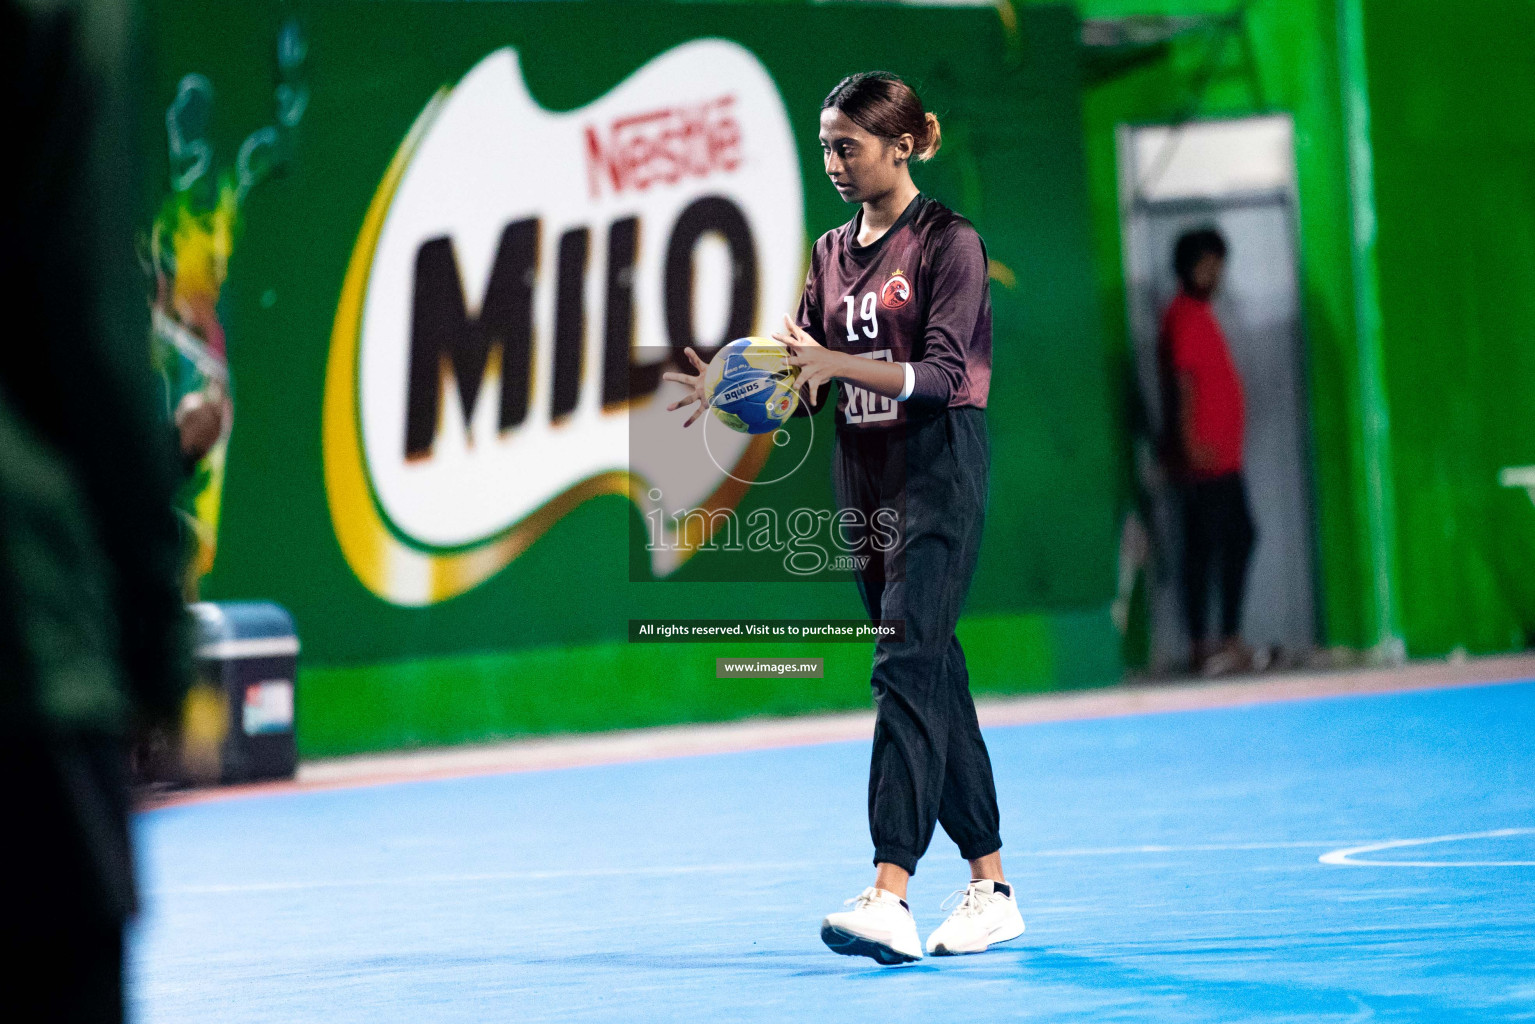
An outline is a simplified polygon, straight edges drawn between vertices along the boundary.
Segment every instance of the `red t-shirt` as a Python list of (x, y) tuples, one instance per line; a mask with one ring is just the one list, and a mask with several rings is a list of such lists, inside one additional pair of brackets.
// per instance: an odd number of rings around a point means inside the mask
[[(1243, 459), (1245, 403), (1242, 383), (1223, 333), (1208, 301), (1198, 300), (1180, 291), (1164, 315), (1160, 339), (1162, 365), (1175, 374), (1191, 377), (1192, 431), (1194, 445), (1206, 450), (1211, 459), (1210, 464), (1195, 467), (1191, 452), (1181, 451), (1183, 467), (1194, 478), (1207, 479), (1241, 471)], [(1179, 448), (1185, 447), (1174, 408), (1168, 428)], [(1178, 395), (1176, 379), (1168, 382), (1167, 393)]]

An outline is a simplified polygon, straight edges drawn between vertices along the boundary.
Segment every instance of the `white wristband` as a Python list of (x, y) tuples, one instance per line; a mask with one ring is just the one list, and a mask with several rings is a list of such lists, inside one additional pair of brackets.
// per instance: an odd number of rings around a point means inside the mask
[(905, 374), (905, 383), (902, 391), (895, 397), (895, 401), (903, 402), (908, 399), (914, 390), (915, 382), (915, 375), (911, 362), (903, 363)]

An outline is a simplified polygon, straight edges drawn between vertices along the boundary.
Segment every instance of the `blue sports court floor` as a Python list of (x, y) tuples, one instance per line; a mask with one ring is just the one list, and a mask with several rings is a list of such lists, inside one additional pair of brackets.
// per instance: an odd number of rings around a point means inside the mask
[[(1002, 803), (1005, 864), (1029, 928), (1019, 940), (984, 954), (890, 969), (828, 953), (818, 939), (818, 920), (870, 881), (865, 802), (867, 743), (842, 743), (618, 765), (223, 800), (146, 812), (138, 818), (148, 907), (132, 943), (132, 1002), (141, 1023), (197, 1022), (780, 1021), (1475, 1021), (1535, 1019), (1535, 684), (1525, 683), (1013, 727), (988, 732)], [(968, 874), (941, 831), (913, 881), (910, 899), (924, 935), (941, 920), (939, 904)]]

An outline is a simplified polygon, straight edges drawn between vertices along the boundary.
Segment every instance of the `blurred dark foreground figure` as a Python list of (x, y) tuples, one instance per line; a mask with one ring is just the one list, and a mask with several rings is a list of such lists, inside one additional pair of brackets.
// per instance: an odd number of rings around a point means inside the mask
[[(1190, 670), (1211, 676), (1246, 671), (1253, 667), (1253, 652), (1239, 635), (1247, 574), (1255, 536), (1244, 477), (1245, 401), (1243, 383), (1211, 303), (1223, 279), (1227, 249), (1224, 238), (1211, 227), (1182, 234), (1175, 246), (1174, 265), (1180, 289), (1164, 314), (1159, 344), (1164, 416), (1163, 461), (1181, 493), (1184, 542), (1182, 599), (1191, 646)], [(1213, 577), (1221, 611), (1218, 640), (1207, 639), (1207, 607)]]
[(21, 1021), (114, 1021), (122, 1019), (123, 928), (136, 905), (129, 825), (127, 750), (129, 730), (144, 722), (173, 719), (187, 684), (184, 612), (177, 587), (178, 537), (170, 507), (175, 470), (168, 426), (157, 412), (146, 345), (147, 319), (133, 247), (135, 174), (131, 96), (132, 6), (119, 0), (97, 3), (0, 0), (0, 73), (9, 125), (8, 185), (0, 194), (0, 301), (9, 323), (0, 347), (0, 763), (3, 772), (8, 888), (3, 915), (7, 959), (6, 1019)]

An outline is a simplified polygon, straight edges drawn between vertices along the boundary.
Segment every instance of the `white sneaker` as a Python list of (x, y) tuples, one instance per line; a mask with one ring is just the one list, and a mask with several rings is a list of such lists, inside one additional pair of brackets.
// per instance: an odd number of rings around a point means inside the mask
[(886, 965), (909, 963), (922, 959), (920, 941), (914, 920), (906, 902), (894, 894), (871, 886), (854, 898), (844, 902), (853, 909), (828, 915), (822, 922), (821, 939), (833, 951), (843, 955), (866, 956)]
[(1010, 886), (1003, 883), (1000, 891), (992, 880), (972, 880), (966, 889), (956, 891), (942, 904), (945, 910), (958, 901), (949, 917), (927, 938), (926, 951), (933, 955), (951, 955), (983, 952), (991, 945), (1011, 940), (1024, 933), (1025, 927)]

